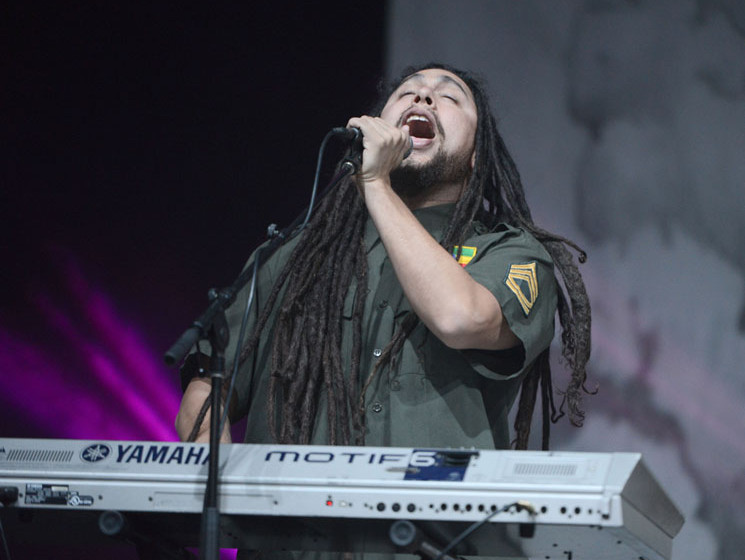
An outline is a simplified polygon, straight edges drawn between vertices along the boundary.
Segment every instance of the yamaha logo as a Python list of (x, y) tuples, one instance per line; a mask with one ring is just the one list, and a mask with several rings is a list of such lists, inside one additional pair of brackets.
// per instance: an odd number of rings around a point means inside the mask
[(84, 462), (93, 463), (99, 462), (106, 459), (111, 454), (111, 447), (102, 443), (98, 443), (87, 446), (81, 453), (81, 458)]

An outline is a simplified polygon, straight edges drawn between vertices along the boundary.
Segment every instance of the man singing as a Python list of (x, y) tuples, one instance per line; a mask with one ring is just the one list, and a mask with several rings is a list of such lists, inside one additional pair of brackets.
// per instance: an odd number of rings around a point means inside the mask
[[(568, 246), (578, 249), (570, 241), (537, 227), (532, 220), (517, 170), (500, 136), (482, 84), (471, 73), (433, 64), (407, 70), (386, 94), (371, 115), (352, 118), (347, 124), (363, 132), (362, 162), (358, 173), (325, 196), (305, 228), (293, 235), (259, 270), (255, 302), (241, 349), (230, 413), (231, 421), (247, 416), (245, 442), (431, 447), (526, 448), (537, 391), (540, 384), (544, 419), (543, 449), (548, 447), (548, 421), (559, 415), (554, 408), (548, 352), (557, 311), (562, 325), (562, 353), (572, 373), (563, 397), (573, 423), (582, 424), (581, 398), (590, 348), (590, 307), (582, 280)], [(181, 439), (208, 441), (210, 380), (197, 374), (198, 353), (182, 368), (188, 383), (176, 423)], [(225, 356), (233, 357), (248, 290), (244, 289), (228, 312), (232, 340)], [(509, 432), (508, 413), (520, 392), (514, 435)], [(222, 441), (231, 441), (227, 426)]]

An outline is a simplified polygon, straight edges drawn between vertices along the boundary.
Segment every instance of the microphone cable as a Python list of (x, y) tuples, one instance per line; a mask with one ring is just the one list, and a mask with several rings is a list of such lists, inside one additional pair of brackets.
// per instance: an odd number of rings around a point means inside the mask
[[(219, 433), (222, 434), (226, 423), (231, 400), (239, 367), (240, 355), (246, 332), (249, 317), (255, 294), (259, 268), (261, 264), (262, 246), (255, 251), (249, 294), (243, 314), (231, 370), (231, 377), (219, 426)], [(296, 229), (294, 225), (299, 219), (299, 217), (286, 229), (275, 234), (283, 245), (284, 239), (288, 240), (301, 232), (307, 225), (315, 208), (316, 200), (321, 169), (327, 146), (330, 139), (335, 136), (353, 137), (356, 142), (362, 133), (349, 133), (347, 128), (337, 127), (329, 131), (322, 140), (319, 149), (310, 200), (305, 217), (301, 224)], [(343, 179), (348, 175), (356, 173), (359, 164), (354, 161), (353, 147), (347, 153), (338, 171), (324, 191), (324, 196)], [(268, 231), (275, 231), (273, 223)]]

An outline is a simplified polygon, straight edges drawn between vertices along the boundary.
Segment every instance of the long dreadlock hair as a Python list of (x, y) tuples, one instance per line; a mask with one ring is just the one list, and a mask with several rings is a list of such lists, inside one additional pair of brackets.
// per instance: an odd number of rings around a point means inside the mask
[[(327, 398), (329, 444), (364, 444), (365, 416), (365, 393), (380, 371), (395, 364), (403, 345), (419, 321), (412, 311), (405, 316), (364, 382), (360, 378), (364, 297), (356, 297), (352, 315), (353, 335), (350, 371), (346, 375), (341, 362), (342, 311), (349, 288), (356, 283), (358, 294), (364, 294), (367, 287), (367, 265), (364, 241), (364, 226), (368, 213), (353, 181), (344, 181), (331, 196), (323, 197), (272, 290), (240, 355), (241, 363), (255, 351), (274, 308), (278, 306), (271, 349), (268, 418), (273, 437), (279, 443), (309, 443), (313, 429), (320, 396)], [(590, 306), (586, 290), (570, 247), (578, 252), (580, 263), (586, 259), (585, 253), (570, 240), (539, 228), (532, 220), (517, 169), (500, 135), (481, 78), (438, 62), (405, 69), (399, 79), (380, 89), (379, 102), (370, 113), (378, 116), (390, 95), (406, 77), (428, 67), (446, 70), (458, 76), (470, 88), (477, 110), (477, 129), (475, 135), (475, 162), (468, 183), (456, 205), (440, 245), (449, 251), (464, 241), (475, 219), (492, 228), (503, 222), (527, 230), (547, 249), (558, 272), (558, 313), (562, 331), (562, 354), (572, 372), (558, 413), (554, 404), (548, 348), (541, 353), (523, 379), (515, 425), (514, 447), (526, 450), (539, 384), (542, 390), (543, 426), (542, 449), (548, 449), (550, 422), (562, 417), (565, 402), (573, 425), (581, 425), (584, 418), (581, 402), (586, 380), (585, 367), (590, 354)], [(195, 425), (200, 425), (210, 403), (206, 402)]]

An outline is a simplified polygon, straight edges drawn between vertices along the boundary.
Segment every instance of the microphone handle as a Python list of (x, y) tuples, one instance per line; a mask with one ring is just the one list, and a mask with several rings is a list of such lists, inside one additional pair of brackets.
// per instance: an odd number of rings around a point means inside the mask
[[(362, 150), (362, 143), (363, 135), (360, 129), (355, 127), (336, 127), (332, 129), (332, 133), (339, 136), (348, 141), (352, 142), (352, 149), (361, 154)], [(403, 157), (404, 160), (413, 152), (413, 140), (410, 136), (409, 141), (409, 147)]]

